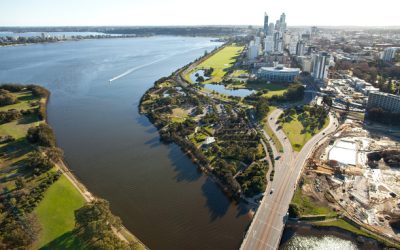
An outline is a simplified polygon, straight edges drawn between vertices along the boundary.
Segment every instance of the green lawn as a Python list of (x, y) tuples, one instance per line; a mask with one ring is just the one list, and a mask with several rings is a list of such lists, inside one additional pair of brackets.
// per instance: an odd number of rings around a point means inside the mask
[[(304, 128), (304, 127), (300, 121), (298, 119), (298, 115), (295, 115), (291, 118), (294, 118), (289, 122), (284, 122), (282, 126), (284, 131), (288, 138), (291, 143), (292, 146), (295, 151), (300, 151), (307, 141), (313, 137), (313, 136), (310, 132), (306, 131), (305, 133)], [(328, 118), (323, 126), (320, 130), (315, 131), (315, 134), (319, 133), (321, 130), (327, 126), (329, 122), (329, 118)]]
[(16, 139), (19, 139), (25, 137), (28, 129), (31, 127), (36, 126), (39, 124), (37, 117), (37, 116), (33, 115), (29, 117), (25, 117), (18, 120), (3, 124), (0, 125), (0, 136), (5, 135), (10, 135)]
[(200, 69), (215, 68), (213, 72), (210, 79), (204, 82), (205, 83), (217, 82), (221, 82), (226, 73), (227, 69), (231, 67), (236, 61), (236, 57), (240, 55), (244, 48), (244, 46), (229, 45), (225, 47), (198, 65), (193, 69), (186, 74), (185, 79), (190, 81), (190, 75)]
[(246, 70), (234, 70), (232, 74), (229, 76), (234, 77), (238, 77), (243, 74), (247, 74), (250, 73)]
[[(74, 219), (74, 211), (84, 205), (84, 199), (72, 183), (63, 175), (62, 175), (59, 180), (54, 183), (45, 193), (43, 199), (35, 209), (34, 211), (38, 218), (42, 228), (39, 238), (38, 247), (42, 247), (64, 235), (69, 233), (74, 227), (75, 220)], [(70, 239), (69, 242), (77, 240), (75, 239)]]
[(24, 110), (32, 108), (31, 103), (34, 102), (39, 101), (39, 98), (35, 98), (31, 93), (30, 91), (25, 91), (27, 92), (14, 93), (10, 93), (12, 94), (17, 97), (17, 98), (19, 102), (15, 104), (0, 107), (0, 111), (6, 111), (10, 109)]

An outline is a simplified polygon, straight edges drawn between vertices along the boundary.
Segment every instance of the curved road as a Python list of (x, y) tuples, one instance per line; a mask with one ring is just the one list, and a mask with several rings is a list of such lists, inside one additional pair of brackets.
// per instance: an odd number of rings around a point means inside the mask
[[(274, 181), (267, 189), (250, 227), (240, 248), (241, 250), (256, 249), (276, 249), (278, 248), (286, 220), (286, 214), (303, 167), (314, 147), (327, 135), (335, 131), (337, 122), (336, 118), (329, 114), (330, 118), (329, 125), (319, 133), (313, 137), (307, 142), (299, 153), (294, 152), (288, 139), (285, 139), (286, 136), (282, 130), (277, 130), (278, 126), (276, 123), (277, 119), (283, 110), (277, 109), (271, 113), (268, 119), (269, 124), (278, 137), (284, 147), (284, 152), (280, 154), (281, 158), (275, 162), (275, 174)], [(275, 190), (270, 194), (271, 189)]]

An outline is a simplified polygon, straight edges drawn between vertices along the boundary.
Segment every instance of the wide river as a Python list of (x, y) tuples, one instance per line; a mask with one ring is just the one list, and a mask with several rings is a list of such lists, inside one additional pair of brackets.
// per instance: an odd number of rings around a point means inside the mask
[(147, 89), (152, 86), (154, 81), (170, 73), (221, 44), (216, 42), (210, 42), (211, 38), (165, 37), (152, 37), (148, 38), (87, 40), (76, 42), (69, 42), (9, 47), (0, 47), (0, 82), (36, 83), (46, 87), (52, 92), (48, 108), (49, 122), (56, 132), (58, 145), (65, 151), (65, 156), (71, 170), (94, 194), (110, 201), (112, 211), (122, 218), (124, 225), (152, 249), (238, 249), (250, 220), (246, 206), (232, 203), (209, 178), (199, 172), (194, 164), (174, 145), (165, 145), (160, 143), (157, 131), (146, 118), (138, 113), (138, 103), (140, 98)]
[[(158, 79), (170, 73), (221, 44), (206, 38), (167, 37), (153, 37), (149, 38), (88, 40), (81, 41), (0, 48), (0, 82), (36, 83), (47, 87), (52, 93), (48, 108), (49, 122), (56, 132), (58, 145), (65, 151), (66, 160), (74, 173), (94, 194), (109, 200), (114, 213), (122, 218), (124, 225), (152, 249), (233, 249), (238, 248), (250, 219), (244, 207), (233, 204), (210, 179), (198, 172), (196, 167), (176, 146), (160, 144), (158, 133), (145, 116), (138, 114), (138, 103), (141, 96)], [(121, 76), (110, 83), (109, 80)]]

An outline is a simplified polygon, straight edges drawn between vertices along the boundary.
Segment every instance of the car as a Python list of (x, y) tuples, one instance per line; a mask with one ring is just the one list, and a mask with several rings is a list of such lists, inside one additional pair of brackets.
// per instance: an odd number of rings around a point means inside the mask
[(275, 160), (279, 160), (281, 157), (282, 156), (279, 156), (275, 157)]
[(273, 194), (274, 190), (275, 189), (271, 189), (270, 194)]
[(325, 135), (325, 132), (323, 132), (323, 135)]

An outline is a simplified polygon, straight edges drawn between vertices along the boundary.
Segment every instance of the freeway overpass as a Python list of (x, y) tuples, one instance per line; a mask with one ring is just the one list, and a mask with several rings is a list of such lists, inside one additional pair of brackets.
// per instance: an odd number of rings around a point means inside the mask
[[(328, 126), (308, 141), (304, 146), (300, 152), (294, 152), (288, 140), (282, 130), (278, 130), (277, 119), (283, 110), (277, 109), (271, 113), (268, 119), (269, 124), (276, 134), (284, 147), (284, 152), (280, 154), (281, 158), (275, 164), (275, 173), (274, 180), (265, 192), (265, 194), (242, 243), (240, 250), (269, 249), (274, 250), (278, 248), (287, 217), (287, 211), (296, 187), (297, 183), (302, 171), (303, 166), (316, 145), (327, 135), (335, 131), (337, 122), (336, 118), (330, 115), (330, 121)], [(275, 190), (270, 194), (272, 189)]]

